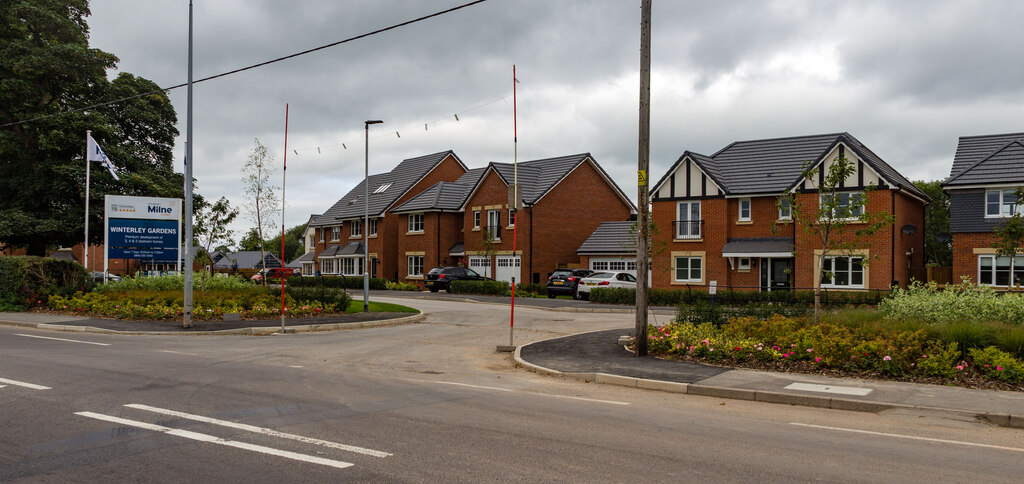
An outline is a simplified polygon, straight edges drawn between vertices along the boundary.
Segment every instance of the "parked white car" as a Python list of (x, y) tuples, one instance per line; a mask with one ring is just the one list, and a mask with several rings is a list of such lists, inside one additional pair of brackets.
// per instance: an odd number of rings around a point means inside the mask
[(599, 272), (582, 279), (579, 284), (575, 295), (576, 299), (588, 300), (590, 295), (590, 291), (595, 288), (636, 288), (636, 278), (632, 273), (626, 272)]

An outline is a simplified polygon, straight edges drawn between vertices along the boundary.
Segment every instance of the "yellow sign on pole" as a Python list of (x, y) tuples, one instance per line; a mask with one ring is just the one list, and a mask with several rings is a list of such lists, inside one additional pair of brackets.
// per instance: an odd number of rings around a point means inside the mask
[(638, 186), (646, 186), (647, 182), (647, 174), (645, 170), (638, 170)]

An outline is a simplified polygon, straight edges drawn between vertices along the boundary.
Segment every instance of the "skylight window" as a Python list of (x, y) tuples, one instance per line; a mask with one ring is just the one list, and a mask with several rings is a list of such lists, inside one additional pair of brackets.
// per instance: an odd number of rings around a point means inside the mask
[(391, 185), (392, 187), (393, 182), (388, 182), (379, 186), (373, 193), (375, 194), (379, 194), (385, 192)]

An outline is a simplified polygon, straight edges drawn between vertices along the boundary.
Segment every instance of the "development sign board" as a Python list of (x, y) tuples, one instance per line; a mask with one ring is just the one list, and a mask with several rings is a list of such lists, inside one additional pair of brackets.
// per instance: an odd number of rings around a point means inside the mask
[[(108, 195), (105, 198), (105, 232), (106, 260), (117, 258), (180, 263), (181, 199)], [(109, 263), (105, 261), (105, 271)]]

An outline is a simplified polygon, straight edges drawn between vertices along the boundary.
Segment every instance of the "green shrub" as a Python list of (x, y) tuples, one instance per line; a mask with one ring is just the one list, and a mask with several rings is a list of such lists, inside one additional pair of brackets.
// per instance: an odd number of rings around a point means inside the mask
[(413, 283), (405, 282), (401, 282), (385, 281), (385, 287), (387, 290), (404, 291), (418, 291), (420, 290), (419, 286)]
[(916, 364), (919, 371), (926, 376), (931, 376), (949, 378), (954, 378), (956, 374), (955, 364), (960, 359), (961, 353), (957, 344), (952, 342), (945, 344), (935, 341), (931, 341), (924, 349), (925, 353), (918, 359)]
[[(287, 285), (298, 287), (315, 287), (319, 286), (349, 289), (363, 289), (363, 277), (359, 276), (352, 277), (338, 276), (333, 276), (313, 277), (305, 276), (303, 277), (293, 277), (287, 279)], [(369, 278), (369, 288), (375, 290), (387, 290), (387, 279), (379, 278)]]
[(635, 305), (636, 301), (636, 293), (635, 289), (621, 288), (605, 288), (597, 287), (590, 290), (589, 295), (590, 301), (596, 303), (624, 305)]
[(469, 294), (505, 296), (510, 294), (510, 288), (509, 283), (503, 281), (483, 280), (457, 280), (451, 282), (449, 286), (448, 292), (455, 294)]
[(1009, 353), (1020, 359), (1024, 358), (1024, 327), (1004, 327), (995, 332), (996, 346), (1000, 349)]
[[(48, 305), (51, 310), (83, 314), (94, 314), (120, 318), (153, 320), (181, 318), (182, 314), (182, 294), (179, 290), (161, 291), (141, 290), (126, 292), (100, 292), (78, 293), (69, 297), (55, 295), (50, 298)], [(267, 318), (279, 315), (281, 308), (280, 293), (250, 285), (251, 291), (234, 291), (218, 290), (196, 295), (192, 314), (196, 320), (218, 320), (226, 312), (240, 313), (247, 318)], [(312, 316), (325, 312), (344, 311), (345, 307), (309, 299), (298, 303), (287, 291), (284, 299), (285, 311), (292, 317)], [(338, 289), (326, 289), (334, 292), (323, 297), (328, 300), (331, 295), (339, 302), (348, 302), (348, 296), (337, 294)]]
[(950, 342), (956, 343), (962, 354), (966, 355), (969, 349), (983, 347), (991, 345), (995, 339), (990, 326), (982, 324), (970, 322), (955, 322), (937, 326), (937, 332), (942, 340)]
[(1011, 355), (994, 347), (990, 347), (983, 349), (974, 348), (969, 351), (969, 356), (973, 361), (975, 369), (988, 377), (1013, 383), (1019, 383), (1024, 380), (1024, 365), (1018, 360)]
[(79, 291), (88, 290), (92, 285), (89, 275), (83, 266), (75, 262), (55, 259), (25, 256), (0, 257), (0, 305), (10, 310), (19, 310), (45, 303), (51, 295), (67, 296)]
[[(161, 276), (152, 276), (138, 275), (134, 277), (126, 277), (117, 282), (109, 281), (105, 284), (97, 285), (94, 290), (98, 292), (116, 292), (120, 293), (132, 291), (182, 291), (184, 287), (184, 274), (170, 274)], [(253, 287), (252, 283), (240, 277), (213, 277), (196, 272), (193, 276), (193, 291), (199, 291), (203, 286), (205, 280), (205, 291), (228, 290), (246, 290)]]
[(311, 302), (320, 303), (323, 307), (331, 306), (338, 308), (347, 308), (352, 298), (348, 292), (342, 289), (337, 288), (315, 287), (295, 287), (285, 286), (285, 293), (300, 305)]
[(966, 280), (960, 284), (947, 286), (944, 290), (940, 291), (935, 283), (921, 284), (916, 282), (906, 289), (896, 289), (891, 296), (879, 304), (879, 310), (893, 319), (914, 319), (931, 323), (939, 323), (963, 321), (999, 321), (1017, 324), (1024, 324), (1024, 300), (1019, 293), (998, 294), (990, 286), (973, 284)]
[(542, 295), (546, 295), (546, 284), (521, 283), (516, 285), (516, 292), (518, 296), (521, 293), (531, 294), (540, 296)]

